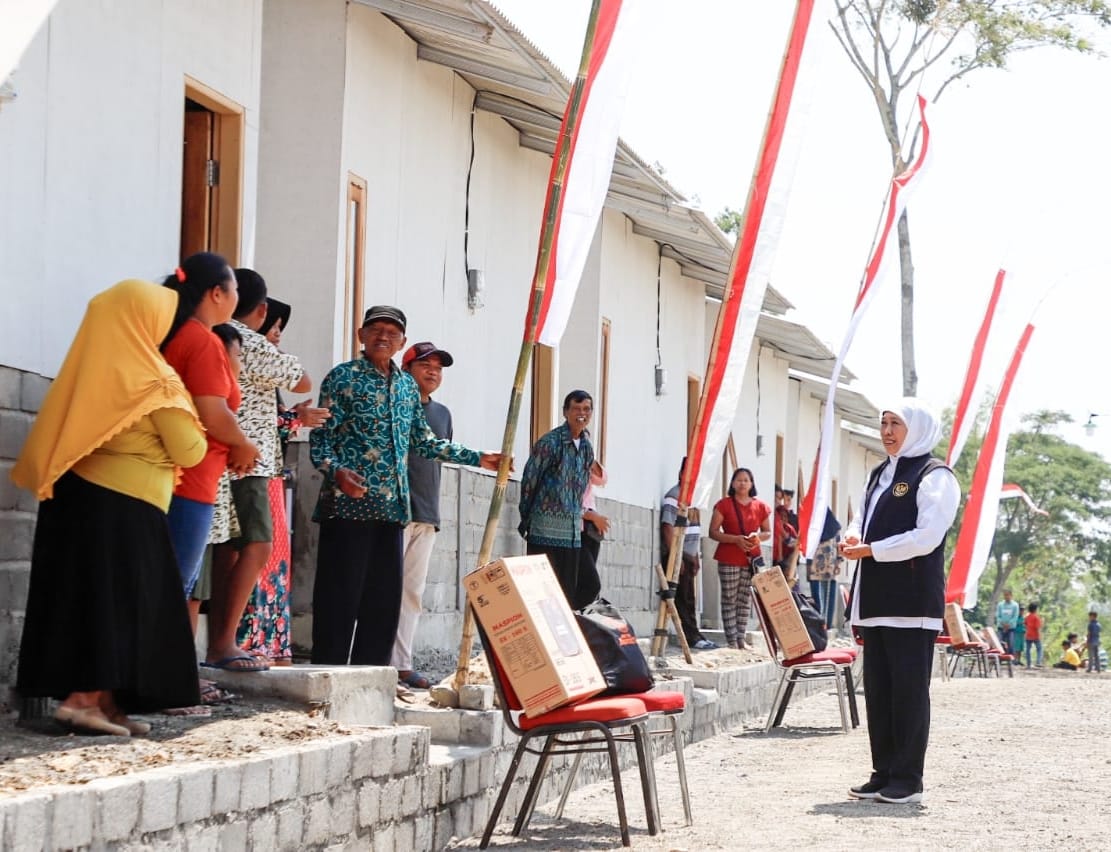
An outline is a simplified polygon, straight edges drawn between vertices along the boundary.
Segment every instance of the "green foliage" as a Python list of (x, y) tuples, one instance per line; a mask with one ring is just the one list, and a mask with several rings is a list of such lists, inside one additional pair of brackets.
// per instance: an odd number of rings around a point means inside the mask
[(743, 220), (743, 211), (739, 211), (727, 206), (723, 211), (712, 218), (714, 222), (720, 230), (727, 234), (732, 234), (735, 236), (739, 234)]
[[(1016, 599), (1024, 605), (1037, 601), (1046, 626), (1042, 644), (1050, 651), (1071, 630), (1082, 633), (1089, 604), (1111, 598), (1111, 465), (1099, 455), (1062, 439), (1057, 428), (1073, 421), (1066, 412), (1041, 410), (1022, 417), (1023, 428), (1010, 435), (1005, 463), (1004, 482), (1019, 484), (1049, 516), (1037, 515), (1021, 499), (1001, 501), (987, 568), (981, 578), (978, 594), (979, 602), (968, 620), (994, 624), (994, 610), (1004, 588), (1011, 588)], [(973, 434), (954, 469), (964, 493), (968, 493), (982, 439)], [(984, 422), (991, 408), (991, 400), (982, 408), (977, 421)], [(959, 529), (963, 519), (963, 506), (953, 529)]]

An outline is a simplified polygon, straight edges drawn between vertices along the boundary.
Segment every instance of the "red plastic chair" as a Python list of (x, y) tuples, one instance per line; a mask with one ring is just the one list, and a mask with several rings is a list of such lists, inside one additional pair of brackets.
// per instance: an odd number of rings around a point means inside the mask
[(860, 725), (852, 674), (852, 665), (856, 657), (855, 649), (828, 649), (824, 651), (811, 653), (794, 659), (785, 659), (770, 625), (768, 617), (755, 589), (752, 589), (752, 601), (769, 653), (782, 672), (765, 729), (767, 733), (774, 727), (780, 726), (797, 681), (822, 678), (833, 678), (837, 691), (842, 728), (845, 733), (849, 733), (850, 717), (852, 728)]
[[(685, 768), (684, 747), (682, 734), (679, 728), (679, 720), (686, 708), (685, 696), (679, 692), (651, 690), (647, 692), (623, 695), (619, 697), (636, 699), (643, 702), (651, 719), (661, 718), (668, 722), (668, 727), (647, 729), (650, 736), (672, 736), (675, 753), (686, 827), (693, 824), (692, 812)], [(576, 756), (567, 781), (555, 812), (557, 818), (561, 817), (567, 799), (570, 793), (581, 762), (581, 754)], [(654, 777), (653, 780), (654, 801), (657, 818), (662, 822)], [(615, 736), (620, 740), (626, 735)]]
[[(482, 837), (479, 848), (486, 849), (526, 751), (539, 757), (512, 830), (512, 836), (519, 836), (531, 819), (551, 758), (559, 754), (608, 753), (622, 841), (626, 847), (631, 845), (620, 773), (617, 746), (619, 740), (631, 740), (635, 746), (649, 833), (655, 835), (658, 831), (654, 775), (646, 725), (649, 715), (644, 701), (626, 696), (586, 700), (531, 717), (523, 714), (523, 708), (492, 650), (487, 636), (479, 624), (478, 630), (490, 667), (506, 726), (520, 738)], [(537, 748), (529, 744), (536, 738), (543, 738), (543, 747)]]

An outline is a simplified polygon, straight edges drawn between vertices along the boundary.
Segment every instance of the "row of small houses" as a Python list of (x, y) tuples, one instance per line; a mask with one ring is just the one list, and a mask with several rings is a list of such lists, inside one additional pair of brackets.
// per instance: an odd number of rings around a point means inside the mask
[[(0, 94), (0, 396), (0, 679), (11, 683), (26, 591), (35, 506), (6, 476), (49, 380), (57, 370), (89, 297), (120, 278), (165, 276), (181, 256), (206, 248), (264, 273), (273, 294), (294, 305), (283, 346), (301, 356), (315, 380), (355, 352), (354, 330), (367, 304), (395, 303), (409, 314), (409, 341), (430, 339), (456, 356), (437, 397), (453, 410), (457, 440), (486, 450), (499, 446), (531, 281), (547, 177), (570, 82), (491, 3), (473, 0), (60, 0), (41, 24)], [(538, 349), (514, 450), (520, 470), (532, 439), (560, 420), (559, 401), (569, 388), (586, 388), (595, 395), (594, 441), (610, 475), (600, 506), (616, 523), (601, 556), (604, 592), (643, 629), (652, 618), (659, 499), (674, 479), (694, 413), (732, 245), (713, 223), (622, 142), (617, 152), (609, 192), (566, 335), (557, 350)], [(793, 305), (768, 287), (722, 477), (736, 464), (752, 467), (764, 497), (779, 480), (792, 487), (814, 456), (833, 353), (805, 327), (786, 318)], [(419, 641), (425, 648), (454, 646), (460, 623), (459, 575), (474, 566), (492, 480), (479, 471), (450, 468), (444, 478), (442, 528), (425, 603), (430, 612)], [(841, 431), (835, 448), (833, 508), (843, 520), (867, 470), (883, 452), (872, 429), (878, 413), (867, 399), (847, 388), (838, 392)], [(295, 642), (308, 637), (315, 542), (310, 515), (319, 481), (297, 443), (289, 459), (297, 474), (294, 577)], [(497, 553), (519, 553), (515, 506), (506, 506)], [(717, 619), (715, 574), (711, 563), (702, 574), (706, 622)]]

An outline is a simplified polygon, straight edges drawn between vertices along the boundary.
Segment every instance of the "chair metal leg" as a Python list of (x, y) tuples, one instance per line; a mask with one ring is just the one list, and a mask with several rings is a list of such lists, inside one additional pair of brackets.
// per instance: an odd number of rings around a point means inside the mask
[(792, 670), (789, 674), (777, 711), (773, 727), (777, 727), (781, 725), (787, 708), (793, 695), (794, 688), (798, 679), (797, 672)]
[(486, 825), (480, 844), (480, 849), (486, 849), (489, 845), (490, 839), (510, 789), (514, 781), (527, 745), (528, 737), (522, 737), (515, 751), (500, 791)]
[(562, 818), (563, 813), (566, 802), (572, 789), (579, 770), (583, 755), (583, 752), (577, 752), (575, 756), (574, 760), (571, 766), (565, 786), (561, 795), (554, 815), (556, 819)]
[(646, 723), (640, 723), (632, 726), (646, 815), (646, 820), (649, 834), (653, 836), (659, 833), (660, 827), (659, 809), (653, 755)]
[(693, 819), (685, 766), (684, 747), (682, 733), (679, 726), (679, 718), (676, 714), (668, 717), (672, 730), (680, 786), (685, 818), (685, 825), (689, 827), (693, 824)]
[(765, 733), (770, 732), (773, 726), (773, 722), (776, 718), (776, 715), (786, 683), (787, 678), (789, 674), (788, 670), (783, 669), (770, 710), (765, 730)]
[(540, 787), (546, 775), (548, 765), (550, 761), (551, 751), (555, 735), (550, 735), (545, 739), (545, 744), (534, 771), (512, 831), (512, 836), (519, 836), (526, 827), (531, 819), (539, 794)]
[(847, 697), (845, 694), (845, 685), (840, 672), (836, 671), (834, 677), (843, 732), (847, 734), (850, 730), (847, 709), (846, 711)]
[(853, 728), (859, 727), (860, 721), (858, 707), (856, 700), (855, 685), (851, 665), (844, 668), (844, 675), (852, 724)]
[(620, 773), (620, 768), (616, 746), (612, 733), (603, 727), (602, 731), (606, 738), (611, 768), (611, 773), (614, 785), (614, 790), (623, 846), (627, 847), (631, 845)]

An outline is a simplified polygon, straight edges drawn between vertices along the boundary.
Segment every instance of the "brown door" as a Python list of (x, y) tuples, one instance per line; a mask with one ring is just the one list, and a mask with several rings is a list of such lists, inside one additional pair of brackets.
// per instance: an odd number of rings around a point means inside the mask
[(214, 114), (187, 100), (184, 118), (181, 231), (180, 257), (185, 258), (197, 252), (211, 250), (212, 202), (212, 187)]

